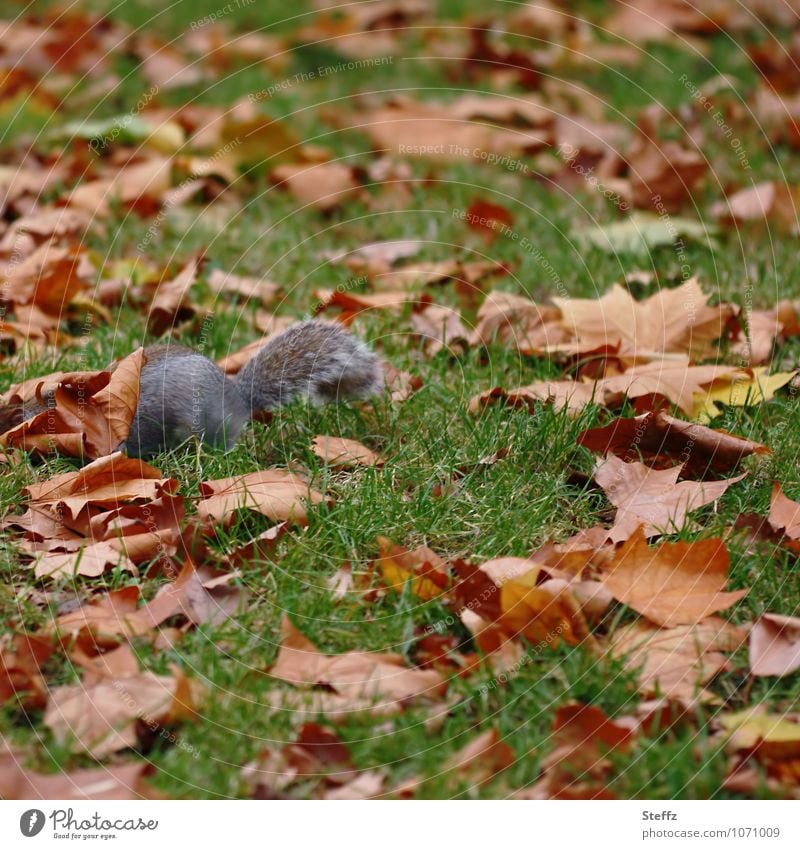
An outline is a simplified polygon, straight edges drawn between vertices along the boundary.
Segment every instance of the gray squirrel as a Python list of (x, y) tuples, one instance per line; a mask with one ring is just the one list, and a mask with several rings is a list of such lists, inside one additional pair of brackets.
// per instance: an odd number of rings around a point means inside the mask
[[(340, 326), (317, 320), (310, 320), (293, 325), (261, 347), (234, 377), (226, 376), (212, 360), (190, 349), (170, 344), (153, 345), (145, 349), (146, 362), (141, 371), (138, 403), (127, 440), (120, 448), (130, 456), (144, 458), (176, 446), (193, 435), (210, 444), (231, 448), (249, 421), (257, 414), (284, 406), (299, 397), (306, 397), (315, 405), (343, 399), (364, 399), (379, 392), (382, 385), (382, 369), (375, 354)], [(18, 420), (27, 419), (43, 411), (53, 400), (52, 396), (44, 398), (44, 403), (27, 404), (12, 417)]]

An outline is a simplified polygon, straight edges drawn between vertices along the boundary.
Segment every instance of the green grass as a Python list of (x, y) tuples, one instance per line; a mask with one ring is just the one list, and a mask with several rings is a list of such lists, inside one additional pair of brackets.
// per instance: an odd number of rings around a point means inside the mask
[[(179, 480), (183, 495), (197, 496), (200, 481), (291, 463), (313, 472), (315, 487), (333, 495), (333, 503), (311, 511), (309, 527), (283, 536), (270, 558), (246, 564), (241, 579), (251, 594), (246, 610), (220, 627), (190, 630), (172, 651), (154, 650), (144, 639), (135, 646), (142, 668), (165, 673), (173, 662), (208, 686), (208, 699), (197, 721), (178, 726), (179, 745), (158, 745), (140, 753), (156, 767), (151, 781), (170, 798), (236, 797), (246, 793), (239, 770), (265, 746), (295, 738), (292, 714), (273, 710), (264, 700), (282, 686), (264, 673), (276, 657), (280, 619), (285, 614), (324, 651), (397, 651), (412, 661), (415, 633), (450, 615), (444, 605), (390, 592), (373, 602), (355, 595), (335, 604), (327, 583), (346, 560), (357, 570), (376, 556), (379, 533), (409, 547), (424, 543), (443, 555), (480, 559), (525, 554), (550, 538), (561, 539), (596, 522), (609, 505), (596, 489), (570, 484), (572, 470), (590, 474), (594, 458), (574, 443), (578, 432), (598, 420), (596, 408), (574, 420), (544, 407), (531, 414), (495, 406), (476, 418), (466, 414), (469, 397), (494, 385), (515, 386), (560, 373), (556, 366), (496, 347), (426, 360), (404, 316), (371, 317), (357, 325), (359, 332), (380, 344), (389, 361), (424, 378), (424, 388), (402, 405), (379, 400), (373, 409), (289, 407), (267, 425), (253, 425), (246, 439), (229, 454), (193, 445), (153, 459), (153, 465)], [(161, 268), (205, 249), (209, 267), (267, 276), (284, 284), (288, 293), (278, 312), (299, 317), (308, 313), (314, 289), (344, 284), (349, 273), (322, 260), (324, 252), (399, 237), (426, 239), (421, 259), (491, 258), (511, 269), (496, 285), (544, 302), (557, 287), (576, 297), (594, 297), (634, 268), (652, 268), (664, 282), (680, 278), (680, 263), (673, 248), (657, 249), (648, 263), (578, 248), (569, 235), (574, 227), (614, 221), (618, 211), (600, 197), (488, 166), (410, 163), (415, 178), (429, 177), (403, 209), (376, 214), (358, 201), (324, 216), (298, 206), (254, 168), (239, 178), (245, 208), (227, 223), (192, 209), (167, 215), (143, 258)], [(481, 673), (451, 683), (457, 703), (429, 730), (430, 708), (412, 707), (392, 719), (358, 716), (335, 726), (360, 769), (386, 767), (393, 784), (415, 775), (429, 776), (421, 795), (498, 797), (534, 782), (549, 748), (554, 710), (571, 699), (595, 705), (618, 717), (638, 704), (635, 677), (617, 664), (572, 647), (540, 654), (507, 684), (480, 695)], [(363, 166), (371, 161), (369, 141), (358, 132), (338, 130), (320, 116), (321, 103), (349, 112), (357, 94), (407, 89), (421, 99), (448, 100), (482, 85), (452, 79), (445, 62), (420, 59), (419, 35), (408, 36), (416, 51), (365, 75), (341, 73), (262, 102), (262, 113), (289, 122), (298, 137)], [(663, 46), (647, 48), (636, 71), (614, 68), (567, 70), (567, 77), (603, 92), (609, 120), (628, 122), (654, 100), (676, 109), (690, 97), (678, 79), (685, 72), (696, 86), (722, 72), (737, 76), (745, 92), (756, 80), (743, 49), (722, 34), (713, 38), (708, 59)], [(767, 513), (772, 481), (779, 476), (790, 496), (799, 497), (800, 410), (786, 392), (761, 408), (729, 409), (713, 424), (771, 445), (773, 457), (748, 464), (752, 474), (722, 497), (717, 509), (701, 511), (687, 538), (722, 532), (741, 512)], [(630, 754), (615, 756), (611, 789), (625, 798), (724, 798), (725, 755), (709, 743), (701, 761), (696, 757), (714, 711), (708, 707), (692, 725), (644, 739)], [(757, 230), (721, 238), (718, 250), (688, 245), (688, 264), (715, 297), (742, 303), (748, 279), (756, 307), (800, 294), (796, 240)], [(730, 539), (731, 587), (751, 590), (731, 616), (744, 623), (763, 611), (793, 615), (800, 604), (795, 560), (768, 544), (754, 549), (736, 534)], [(124, 573), (56, 585), (49, 610), (31, 601), (32, 581), (6, 540), (0, 563), (1, 633), (43, 626), (61, 600), (135, 582)], [(46, 149), (50, 132), (69, 120), (123, 115), (149, 86), (128, 56), (115, 58), (121, 85), (87, 112), (70, 112), (70, 99), (54, 114), (22, 106), (0, 110), (2, 145), (33, 134)], [(100, 368), (149, 339), (142, 312), (124, 304), (111, 326), (91, 329), (86, 348), (66, 348), (56, 360), (26, 365), (26, 376), (62, 368)], [(496, 728), (518, 756), (514, 766), (480, 788), (458, 787), (438, 776), (442, 762), (482, 730)], [(37, 715), (8, 704), (0, 712), (0, 732), (30, 754), (30, 765), (46, 772), (92, 765), (54, 742)], [(88, 0), (83, 6), (169, 38), (221, 5), (217, 0), (163, 6), (141, 0), (116, 4)], [(712, 164), (740, 183), (800, 173), (788, 150), (770, 150), (755, 132), (743, 138), (754, 173), (737, 173), (736, 157), (724, 138), (704, 150)], [(242, 64), (222, 73), (215, 84), (167, 92), (164, 102), (228, 105), (269, 83), (271, 72)], [(479, 197), (510, 208), (515, 230), (536, 244), (538, 255), (501, 236), (489, 249), (453, 215)], [(385, 467), (340, 474), (322, 467), (309, 448), (320, 432), (361, 440), (388, 458)], [(213, 318), (205, 324), (204, 353), (220, 357), (256, 338), (250, 307), (207, 301)], [(88, 244), (105, 263), (134, 256), (152, 221), (119, 211)], [(2, 504), (14, 509), (22, 486), (74, 467), (70, 460), (52, 458), (10, 467), (0, 481)], [(279, 2), (255, 3), (228, 20), (235, 29), (282, 33), (292, 29)], [(783, 679), (756, 679), (748, 697), (782, 711), (798, 701), (798, 675)], [(745, 656), (711, 685), (727, 709), (742, 708)], [(508, 14), (508, 4), (452, 0), (439, 4), (443, 18)], [(296, 50), (283, 76), (342, 60), (327, 47)], [(268, 527), (268, 520), (248, 515), (220, 535), (219, 548), (240, 544)], [(441, 497), (436, 483), (503, 448), (505, 459), (469, 470), (454, 493)], [(78, 674), (62, 656), (53, 657), (46, 670), (50, 685), (78, 681)], [(703, 216), (726, 187), (712, 177), (687, 214)], [(0, 361), (2, 388), (23, 376), (18, 362)], [(796, 363), (797, 343), (779, 350), (775, 364)], [(433, 292), (441, 303), (459, 304), (450, 283)], [(180, 331), (184, 344), (197, 344), (197, 327)], [(719, 95), (720, 105), (740, 100), (741, 93)], [(148, 598), (159, 582), (139, 579)]]

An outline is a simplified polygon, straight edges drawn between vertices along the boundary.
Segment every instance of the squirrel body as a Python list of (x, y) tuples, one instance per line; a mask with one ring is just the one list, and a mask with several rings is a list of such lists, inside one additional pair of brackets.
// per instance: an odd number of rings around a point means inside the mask
[[(146, 457), (174, 447), (193, 435), (208, 443), (230, 449), (250, 420), (259, 413), (276, 409), (302, 396), (316, 405), (347, 398), (363, 399), (380, 392), (383, 371), (375, 354), (340, 326), (316, 320), (310, 320), (293, 325), (265, 343), (234, 377), (229, 377), (212, 361), (203, 355), (182, 346), (160, 344), (145, 348), (146, 361), (141, 371), (138, 402), (127, 440), (120, 448), (133, 457)], [(54, 402), (52, 395), (42, 403), (26, 404), (19, 418), (29, 419)]]

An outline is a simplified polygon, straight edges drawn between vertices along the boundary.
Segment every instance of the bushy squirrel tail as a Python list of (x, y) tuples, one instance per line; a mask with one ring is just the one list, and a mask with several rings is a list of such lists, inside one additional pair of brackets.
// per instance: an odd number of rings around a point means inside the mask
[(299, 397), (307, 397), (313, 404), (321, 404), (345, 398), (360, 399), (379, 393), (382, 385), (382, 371), (377, 357), (364, 345), (340, 326), (317, 320), (310, 320), (295, 325), (266, 343), (245, 365), (234, 379), (241, 395), (249, 406), (252, 414), (280, 407)]

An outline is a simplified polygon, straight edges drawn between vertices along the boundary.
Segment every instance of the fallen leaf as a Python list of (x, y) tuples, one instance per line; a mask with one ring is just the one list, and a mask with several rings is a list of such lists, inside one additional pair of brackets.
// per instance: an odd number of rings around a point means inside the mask
[(212, 292), (220, 296), (236, 295), (246, 301), (257, 300), (265, 307), (269, 306), (283, 295), (283, 288), (280, 284), (264, 278), (239, 276), (217, 268), (212, 271), (208, 279), (208, 285)]
[(79, 183), (67, 197), (67, 202), (72, 206), (98, 217), (105, 218), (111, 214), (112, 203), (120, 203), (131, 206), (142, 205), (149, 210), (158, 209), (162, 196), (170, 189), (172, 164), (171, 158), (153, 157), (144, 161), (118, 169), (111, 176)]
[(425, 306), (432, 302), (429, 296), (406, 290), (384, 291), (370, 294), (364, 293), (347, 292), (339, 289), (319, 289), (314, 291), (314, 297), (318, 300), (314, 312), (319, 312), (332, 308), (339, 308), (343, 311), (341, 319), (351, 319), (362, 312), (375, 310), (401, 311), (407, 304), (417, 308)]
[(467, 210), (465, 219), (469, 229), (478, 232), (484, 239), (489, 244), (495, 240), (500, 233), (511, 227), (513, 223), (513, 216), (506, 208), (501, 205), (482, 200), (476, 200), (471, 203)]
[(63, 638), (88, 637), (86, 645), (93, 650), (117, 646), (121, 639), (131, 639), (149, 634), (169, 619), (179, 615), (194, 624), (219, 624), (234, 614), (243, 604), (247, 596), (244, 590), (229, 585), (238, 573), (217, 573), (207, 567), (195, 568), (191, 561), (187, 561), (174, 580), (162, 586), (151, 601), (139, 607), (139, 589), (135, 585), (112, 592), (59, 617), (49, 624), (48, 632), (58, 633)]
[(659, 141), (654, 137), (655, 127), (640, 127), (636, 139), (625, 155), (628, 164), (634, 205), (639, 208), (675, 213), (690, 199), (694, 190), (710, 168), (706, 157), (698, 150), (687, 149), (674, 140)]
[(695, 419), (704, 424), (708, 423), (722, 412), (718, 404), (740, 407), (758, 405), (772, 399), (776, 391), (791, 381), (795, 377), (795, 372), (775, 373), (767, 376), (765, 366), (739, 371), (733, 376), (709, 388), (702, 397), (697, 398), (693, 415)]
[(565, 409), (572, 413), (580, 412), (586, 405), (595, 401), (596, 392), (594, 384), (566, 381), (538, 381), (529, 385), (512, 390), (506, 390), (496, 387), (472, 397), (469, 404), (469, 411), (474, 414), (499, 398), (513, 408), (521, 407), (533, 410), (538, 403), (552, 403), (556, 410)]
[(786, 676), (800, 668), (800, 618), (767, 613), (762, 615), (753, 623), (750, 633), (749, 658), (751, 674), (761, 676)]
[[(541, 569), (534, 562), (531, 569), (519, 574), (526, 567), (515, 558), (503, 558), (502, 561), (492, 561), (479, 567), (459, 560), (453, 561), (452, 566), (458, 578), (450, 593), (460, 609), (465, 609), (498, 626), (506, 635), (516, 638), (524, 638), (535, 652), (558, 646), (562, 641), (570, 646), (584, 642), (591, 650), (595, 644), (580, 606), (566, 581), (553, 579), (537, 583)], [(500, 575), (492, 568), (498, 563), (502, 573), (502, 583), (497, 582)]]
[[(474, 788), (485, 784), (514, 764), (516, 759), (512, 748), (502, 740), (496, 730), (489, 729), (476, 737), (448, 758), (437, 770), (437, 776), (443, 783), (448, 792), (457, 793), (465, 787)], [(402, 798), (410, 798), (413, 794), (425, 793), (426, 777), (414, 776), (405, 780), (393, 790), (393, 794)]]
[(791, 718), (768, 713), (767, 705), (755, 705), (745, 710), (720, 716), (718, 720), (727, 735), (727, 747), (734, 751), (743, 749), (756, 750), (759, 759), (767, 760), (797, 759), (800, 755), (800, 723), (795, 715)]
[(613, 766), (606, 756), (610, 753), (624, 753), (630, 748), (633, 735), (630, 728), (612, 721), (603, 711), (595, 706), (572, 703), (558, 707), (554, 717), (552, 732), (553, 749), (542, 762), (542, 776), (534, 786), (517, 794), (515, 798), (538, 799), (582, 799), (615, 798), (606, 787)]
[(407, 157), (472, 164), (487, 160), (490, 153), (497, 155), (539, 151), (547, 144), (547, 134), (520, 129), (513, 131), (467, 120), (456, 102), (452, 112), (444, 104), (420, 103), (406, 100), (392, 103), (354, 116), (353, 127), (368, 135), (375, 150), (397, 157)]
[(322, 794), (329, 788), (347, 783), (355, 774), (349, 751), (336, 734), (314, 722), (307, 722), (300, 729), (296, 740), (285, 745), (279, 750), (271, 746), (260, 752), (256, 759), (245, 765), (242, 770), (242, 775), (250, 790), (251, 797), (260, 799), (275, 798), (295, 784), (303, 787), (305, 796)]
[(542, 351), (566, 341), (569, 337), (560, 324), (561, 311), (554, 307), (542, 306), (520, 295), (494, 290), (487, 295), (478, 311), (478, 320), (471, 337), (471, 343), (488, 345), (494, 342), (504, 344), (528, 355)]
[(642, 524), (645, 537), (681, 531), (689, 513), (720, 498), (729, 487), (743, 478), (744, 474), (724, 480), (710, 482), (678, 481), (682, 466), (661, 470), (654, 470), (639, 462), (627, 463), (612, 455), (596, 465), (594, 480), (602, 487), (610, 501), (618, 508), (615, 522), (607, 536), (614, 542), (626, 541)]
[(709, 295), (703, 293), (697, 280), (693, 278), (674, 289), (662, 289), (643, 301), (635, 301), (629, 291), (618, 284), (614, 284), (609, 292), (599, 299), (556, 298), (552, 300), (561, 311), (561, 323), (583, 348), (592, 349), (605, 345), (618, 346), (620, 356), (641, 356), (640, 352), (649, 352), (645, 355), (652, 359), (652, 353), (679, 353), (702, 358), (708, 354), (711, 342), (723, 335), (730, 309), (723, 306), (708, 306)]
[(377, 539), (380, 550), (379, 556), (373, 563), (380, 571), (386, 585), (400, 593), (410, 581), (410, 590), (417, 597), (426, 602), (441, 595), (447, 590), (450, 580), (446, 561), (426, 546), (420, 546), (412, 551), (394, 544), (387, 538), (380, 536)]
[(140, 373), (145, 361), (144, 351), (140, 348), (120, 362), (112, 372), (100, 372), (85, 379), (71, 380), (67, 377), (54, 388), (51, 408), (39, 394), (41, 411), (0, 436), (0, 444), (45, 453), (57, 448), (61, 453), (93, 459), (109, 455), (119, 450), (127, 438), (138, 403)]
[(690, 702), (698, 698), (713, 701), (715, 697), (700, 688), (714, 676), (730, 666), (723, 652), (735, 652), (746, 640), (746, 632), (716, 617), (712, 617), (699, 623), (666, 629), (655, 626), (643, 619), (615, 630), (608, 644), (608, 651), (612, 657), (622, 659), (626, 667), (637, 674), (640, 692), (647, 695), (657, 695)]
[(327, 162), (308, 165), (280, 165), (271, 172), (272, 179), (288, 190), (293, 197), (305, 206), (310, 206), (323, 211), (331, 210), (357, 194), (362, 187), (355, 168), (341, 163), (331, 163)]
[(512, 406), (533, 409), (537, 404), (551, 402), (557, 410), (565, 408), (572, 414), (578, 413), (591, 403), (612, 407), (619, 406), (626, 397), (630, 399), (662, 397), (675, 404), (689, 415), (704, 403), (706, 388), (716, 380), (724, 380), (726, 376), (738, 373), (736, 368), (731, 366), (690, 366), (687, 360), (655, 361), (627, 369), (624, 373), (595, 381), (587, 379), (583, 381), (566, 380), (540, 381), (512, 390), (496, 387), (471, 398), (469, 412), (476, 412), (491, 402), (500, 399)]
[(693, 415), (702, 403), (714, 381), (724, 383), (740, 373), (734, 366), (708, 365), (692, 366), (685, 360), (673, 360), (658, 360), (629, 368), (622, 374), (612, 376), (598, 382), (598, 388), (602, 389), (606, 405), (612, 405), (624, 397), (632, 399), (662, 396), (677, 406), (688, 415)]
[(0, 705), (16, 697), (25, 708), (34, 709), (44, 708), (47, 700), (47, 688), (41, 673), (41, 667), (54, 651), (55, 645), (50, 637), (37, 634), (18, 634), (12, 637), (6, 636), (0, 643)]
[(125, 554), (107, 542), (102, 541), (82, 546), (73, 552), (65, 553), (49, 552), (39, 555), (34, 562), (34, 573), (37, 578), (57, 578), (81, 576), (94, 577), (101, 575), (109, 568), (117, 568), (137, 574), (136, 566)]
[(129, 645), (124, 644), (110, 651), (94, 655), (88, 655), (81, 649), (80, 644), (76, 644), (69, 650), (69, 659), (76, 666), (80, 667), (82, 674), (82, 679), (85, 684), (91, 685), (107, 679), (115, 679), (136, 676), (139, 672), (139, 664), (136, 656)]
[(604, 454), (612, 453), (622, 458), (637, 459), (641, 456), (648, 460), (665, 458), (680, 459), (684, 464), (684, 470), (703, 477), (708, 471), (725, 472), (735, 468), (744, 457), (754, 454), (769, 454), (770, 450), (766, 446), (721, 430), (716, 430), (672, 417), (661, 411), (630, 418), (617, 418), (606, 426), (584, 430), (578, 437), (577, 443), (592, 451)]
[(141, 460), (129, 458), (119, 452), (99, 458), (78, 471), (59, 474), (43, 482), (25, 486), (23, 491), (29, 498), (32, 505), (38, 507), (51, 507), (63, 515), (63, 511), (68, 511), (68, 519), (74, 520), (89, 505), (111, 509), (120, 507), (130, 502), (151, 501), (174, 493), (178, 486), (177, 480), (162, 477), (162, 473)]
[(454, 773), (459, 782), (474, 787), (486, 783), (514, 763), (516, 759), (513, 751), (509, 745), (501, 740), (499, 733), (493, 728), (479, 735), (453, 755), (448, 758), (442, 766), (442, 771), (446, 773)]
[(405, 668), (401, 655), (358, 651), (352, 651), (339, 655), (324, 655), (284, 617), (282, 625), (282, 639), (277, 659), (268, 674), (295, 686), (308, 687), (325, 686), (347, 699), (372, 700), (376, 708), (397, 703), (404, 704), (417, 699), (439, 699), (446, 691), (446, 682), (439, 673), (433, 670), (421, 670)]
[(712, 216), (721, 223), (730, 226), (739, 226), (749, 222), (769, 223), (786, 232), (797, 232), (798, 227), (797, 208), (798, 199), (795, 191), (785, 183), (774, 181), (766, 181), (737, 192), (720, 202), (713, 205), (710, 211)]
[(728, 580), (729, 558), (723, 542), (719, 537), (691, 542), (665, 542), (653, 547), (648, 546), (644, 533), (639, 528), (618, 550), (606, 573), (602, 577), (603, 583), (615, 598), (659, 625), (669, 628), (677, 625), (697, 623), (714, 613), (726, 609), (746, 595), (746, 591), (723, 592)]
[(389, 392), (392, 403), (401, 403), (409, 398), (424, 385), (422, 378), (409, 372), (396, 369), (395, 367), (388, 363), (384, 363), (382, 369), (386, 388)]
[(343, 438), (321, 435), (315, 437), (312, 446), (313, 453), (322, 459), (326, 464), (333, 467), (351, 468), (357, 466), (381, 466), (384, 462), (383, 458), (357, 441)]
[[(776, 308), (769, 310), (743, 310), (740, 316), (746, 319), (746, 335), (730, 346), (730, 353), (736, 356), (741, 356), (744, 362), (751, 368), (771, 362), (776, 339), (787, 329), (782, 320), (785, 314), (780, 304)], [(794, 320), (794, 311), (789, 303), (790, 320), (787, 324), (790, 330)], [(783, 302), (785, 306), (789, 302)]]
[(85, 253), (74, 247), (59, 247), (51, 242), (45, 242), (21, 261), (17, 258), (16, 262), (3, 269), (4, 285), (3, 299), (16, 305), (34, 305), (48, 315), (61, 317), (65, 309), (78, 294), (89, 289), (90, 273), (94, 270), (87, 264)]
[(574, 231), (572, 235), (582, 247), (595, 247), (605, 252), (616, 254), (630, 253), (639, 257), (649, 257), (653, 248), (672, 245), (682, 237), (688, 238), (709, 249), (715, 246), (714, 236), (715, 230), (702, 222), (692, 219), (672, 216), (667, 220), (661, 216), (638, 212), (630, 215), (623, 221), (600, 226), (590, 227)]
[(188, 261), (173, 279), (160, 281), (154, 291), (149, 294), (148, 332), (156, 336), (161, 335), (169, 329), (193, 316), (196, 310), (188, 301), (189, 290), (196, 283), (201, 264), (202, 257), (194, 257)]
[(160, 676), (147, 672), (135, 676), (104, 680), (91, 686), (82, 684), (58, 687), (52, 690), (44, 718), (44, 723), (60, 743), (68, 745), (71, 751), (88, 753), (97, 758), (102, 758), (112, 753), (135, 745), (137, 737), (135, 721), (140, 720), (152, 727), (170, 724), (179, 719), (190, 717), (194, 714), (195, 699), (186, 678), (177, 669), (172, 676)]
[(469, 331), (463, 326), (459, 313), (451, 308), (434, 304), (429, 304), (419, 311), (412, 314), (411, 323), (415, 333), (423, 338), (427, 355), (431, 357), (444, 350), (451, 354), (459, 355), (464, 351), (470, 335)]
[(342, 250), (324, 254), (331, 263), (340, 263), (354, 260), (358, 263), (364, 263), (378, 273), (386, 270), (397, 261), (417, 254), (425, 244), (422, 240), (416, 239), (412, 240), (391, 240), (381, 241), (364, 244), (353, 250)]
[(791, 500), (783, 493), (780, 483), (775, 482), (772, 492), (768, 522), (774, 531), (783, 533), (792, 540), (800, 539), (800, 503)]
[(34, 772), (23, 767), (21, 756), (3, 752), (0, 756), (0, 797), (6, 800), (117, 800), (140, 799), (150, 795), (144, 786), (142, 779), (147, 767), (146, 763), (138, 761), (89, 769), (80, 769), (49, 774)]
[(203, 498), (197, 505), (198, 516), (204, 521), (225, 521), (239, 509), (256, 510), (274, 521), (292, 521), (302, 525), (307, 523), (307, 502), (315, 506), (326, 499), (322, 494), (314, 490), (299, 476), (290, 472), (276, 469), (254, 472), (241, 476), (202, 482), (199, 487)]

